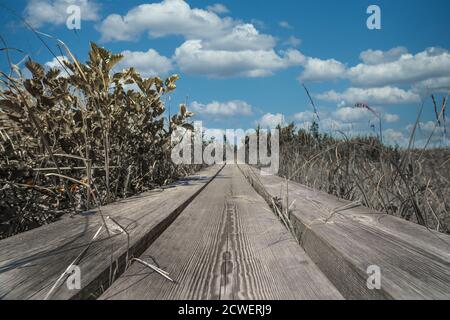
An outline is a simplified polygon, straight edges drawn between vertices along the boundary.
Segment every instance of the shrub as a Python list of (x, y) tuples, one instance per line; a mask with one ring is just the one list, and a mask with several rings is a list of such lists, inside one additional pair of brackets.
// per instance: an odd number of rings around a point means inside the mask
[(165, 107), (160, 98), (175, 89), (178, 76), (174, 75), (163, 81), (159, 78), (142, 78), (138, 72), (132, 68), (113, 74), (113, 68), (123, 57), (119, 54), (114, 54), (92, 43), (87, 62), (60, 60), (61, 68), (47, 69), (30, 59), (25, 65), (32, 74), (28, 80), (19, 72), (15, 77), (2, 72), (0, 78), (0, 190), (0, 239), (55, 220), (64, 213), (88, 209), (93, 206), (103, 204), (168, 183), (189, 172), (195, 168), (175, 165), (170, 161), (171, 131), (178, 126), (190, 127), (186, 120), (192, 116), (183, 105), (178, 113), (168, 120), (164, 117)]

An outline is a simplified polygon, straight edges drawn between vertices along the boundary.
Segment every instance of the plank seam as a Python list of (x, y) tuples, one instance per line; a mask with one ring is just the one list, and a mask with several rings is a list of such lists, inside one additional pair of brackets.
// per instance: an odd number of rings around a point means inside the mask
[[(218, 176), (225, 166), (224, 164), (203, 186), (177, 208), (172, 211), (166, 218), (148, 232), (148, 233), (135, 243), (135, 245), (129, 248), (129, 256), (132, 257), (142, 255), (154, 241), (158, 239), (161, 235), (177, 218), (194, 199)], [(126, 258), (127, 253), (122, 253), (115, 261), (115, 267), (116, 271), (114, 280), (110, 283), (108, 279), (104, 280), (105, 276), (109, 274), (109, 270), (110, 266), (83, 288), (75, 295), (70, 298), (70, 300), (89, 299), (94, 299), (99, 296), (111, 286), (126, 270), (130, 265), (126, 266), (127, 263)]]

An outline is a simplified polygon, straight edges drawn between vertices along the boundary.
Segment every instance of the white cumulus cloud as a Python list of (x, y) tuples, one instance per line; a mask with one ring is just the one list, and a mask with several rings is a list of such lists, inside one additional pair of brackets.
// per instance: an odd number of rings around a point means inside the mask
[(383, 119), (387, 122), (389, 123), (393, 123), (399, 121), (400, 117), (398, 115), (394, 114), (391, 114), (387, 113), (383, 115)]
[[(176, 49), (171, 61), (177, 65), (182, 72), (213, 77), (259, 77), (268, 76), (281, 69), (301, 65), (306, 58), (298, 51), (291, 48), (280, 52), (276, 51), (277, 39), (271, 35), (262, 33), (251, 23), (247, 23), (228, 17), (222, 17), (218, 15), (219, 11), (224, 13), (224, 7), (218, 4), (203, 9), (191, 7), (185, 0), (164, 0), (158, 3), (144, 4), (134, 7), (124, 15), (112, 14), (105, 18), (98, 28), (102, 35), (102, 41), (127, 41), (137, 39), (141, 34), (146, 33), (151, 37), (162, 37), (172, 35), (178, 35), (184, 37), (184, 42)], [(298, 44), (299, 39), (291, 39), (292, 44)]]
[(90, 0), (30, 0), (27, 4), (24, 11), (24, 18), (30, 25), (37, 28), (47, 24), (60, 25), (65, 24), (69, 15), (67, 12), (68, 7), (72, 5), (76, 5), (80, 7), (81, 11), (81, 20), (94, 21), (99, 19), (99, 11), (100, 7), (96, 1)]
[(186, 73), (207, 75), (213, 77), (233, 77), (237, 76), (254, 77), (259, 77), (271, 75), (276, 71), (282, 69), (295, 65), (299, 65), (304, 57), (300, 52), (292, 49), (287, 51), (281, 56), (277, 54), (274, 50), (245, 50), (239, 51), (213, 50), (204, 48), (204, 43), (200, 40), (189, 40), (175, 50), (174, 59), (181, 70)]
[(404, 54), (409, 53), (405, 47), (396, 47), (387, 51), (375, 50), (370, 49), (362, 52), (360, 55), (361, 60), (368, 65), (378, 65), (384, 63), (392, 62), (397, 60)]
[[(376, 121), (379, 117), (369, 110), (364, 108), (348, 107), (341, 107), (336, 110), (332, 115), (335, 120), (343, 122), (371, 121)], [(393, 123), (399, 121), (399, 116), (395, 114), (386, 113), (375, 111), (380, 114), (381, 114), (381, 118), (388, 123)]]
[(381, 57), (368, 59), (367, 57), (363, 60), (373, 60), (370, 64), (364, 63), (356, 65), (348, 70), (348, 78), (355, 84), (362, 86), (383, 86), (397, 84), (411, 84), (433, 78), (445, 77), (450, 74), (450, 54), (447, 50), (433, 47), (414, 55), (409, 53), (405, 53), (394, 55), (392, 53), (390, 58), (386, 59), (386, 53)]
[(375, 117), (374, 116), (369, 110), (361, 108), (349, 107), (341, 107), (343, 108), (339, 108), (334, 112), (333, 116), (334, 114), (335, 119), (344, 122), (349, 122), (360, 121), (368, 119)]
[(122, 52), (124, 58), (117, 64), (116, 69), (125, 69), (133, 67), (140, 72), (142, 76), (147, 77), (161, 76), (162, 77), (167, 76), (169, 72), (174, 68), (170, 59), (161, 55), (153, 49), (149, 49), (149, 50), (145, 52), (141, 51), (133, 51), (127, 50)]
[[(386, 51), (368, 49), (359, 55), (362, 62), (350, 68), (341, 62), (334, 59), (330, 59), (326, 60), (312, 57), (307, 57), (303, 65), (304, 69), (299, 78), (300, 81), (316, 81), (345, 79), (350, 81), (353, 87), (361, 87), (368, 88), (368, 92), (377, 90), (374, 88), (384, 88), (397, 86), (408, 87), (415, 93), (444, 92), (450, 89), (450, 52), (446, 49), (436, 47), (432, 47), (420, 52), (413, 54), (409, 53), (405, 47), (396, 47)], [(396, 90), (396, 98), (400, 91)], [(414, 98), (411, 94), (409, 98)]]
[(181, 35), (188, 39), (212, 39), (226, 35), (238, 23), (229, 17), (221, 18), (214, 12), (201, 9), (193, 9), (184, 0), (165, 0), (159, 3), (143, 4), (133, 8), (124, 15), (112, 14), (105, 18), (99, 27), (103, 41), (114, 40), (132, 40), (137, 38), (141, 34), (145, 32), (152, 37), (161, 37), (171, 35)]
[(207, 6), (207, 10), (218, 14), (225, 14), (230, 12), (228, 8), (224, 5), (220, 3), (217, 3), (209, 6)]
[(195, 101), (190, 105), (190, 109), (194, 112), (200, 116), (211, 116), (218, 117), (216, 116), (225, 117), (231, 117), (240, 115), (245, 116), (249, 116), (253, 114), (252, 106), (245, 101), (237, 100), (232, 100), (234, 101), (222, 102), (214, 101), (208, 104), (202, 104), (196, 101)]
[(446, 76), (442, 77), (432, 78), (425, 80), (421, 81), (413, 85), (413, 91), (414, 91), (418, 93), (423, 93), (427, 94), (431, 93), (435, 93), (439, 92), (444, 93), (449, 92), (450, 88), (450, 76), (444, 77)]
[(412, 103), (416, 103), (420, 101), (420, 97), (418, 94), (411, 91), (407, 91), (399, 88), (386, 86), (387, 87), (365, 88), (356, 88), (352, 87), (347, 89), (343, 92), (337, 92), (333, 90), (320, 94), (316, 95), (317, 98), (321, 100), (338, 103), (343, 101), (347, 104), (365, 103), (369, 105), (401, 104)]
[(383, 131), (383, 136), (384, 142), (393, 145), (399, 145), (403, 146), (407, 145), (408, 141), (408, 139), (403, 132), (395, 130), (390, 128)]
[(271, 50), (276, 44), (276, 39), (269, 35), (262, 34), (251, 24), (241, 24), (236, 26), (227, 34), (221, 37), (204, 41), (205, 48), (209, 49), (233, 51), (250, 50)]
[(301, 112), (294, 114), (293, 118), (297, 121), (304, 122), (312, 121), (314, 119), (315, 115), (313, 112), (309, 111), (303, 111), (305, 112)]
[(258, 124), (264, 129), (269, 129), (277, 127), (279, 125), (284, 125), (285, 123), (285, 117), (283, 114), (279, 113), (276, 114), (268, 113), (264, 115), (260, 119), (256, 121), (256, 124)]
[(308, 57), (303, 64), (304, 70), (300, 76), (299, 81), (319, 81), (337, 79), (346, 77), (346, 66), (340, 62), (334, 59), (323, 60), (321, 59)]

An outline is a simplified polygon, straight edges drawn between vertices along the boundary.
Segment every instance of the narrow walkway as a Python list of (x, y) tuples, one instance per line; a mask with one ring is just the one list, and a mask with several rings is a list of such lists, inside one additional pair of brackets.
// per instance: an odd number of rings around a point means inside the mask
[(227, 165), (222, 171), (195, 199), (154, 243), (139, 258), (168, 272), (175, 283), (169, 281), (142, 264), (136, 262), (99, 298), (104, 299), (224, 299), (342, 299), (341, 295), (305, 253), (293, 237), (278, 220), (264, 201), (249, 184), (236, 165)]

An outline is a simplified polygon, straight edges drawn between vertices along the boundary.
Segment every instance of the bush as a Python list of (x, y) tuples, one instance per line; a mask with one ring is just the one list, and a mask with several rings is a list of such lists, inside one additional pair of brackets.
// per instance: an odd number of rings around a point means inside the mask
[(64, 213), (85, 210), (97, 205), (103, 204), (165, 184), (191, 172), (192, 167), (176, 166), (171, 162), (171, 131), (180, 126), (191, 127), (186, 120), (192, 116), (182, 105), (179, 113), (168, 120), (164, 117), (165, 107), (161, 100), (161, 96), (169, 93), (176, 88), (175, 83), (179, 78), (175, 74), (163, 82), (159, 77), (144, 79), (132, 68), (113, 74), (113, 67), (122, 59), (121, 55), (114, 54), (92, 43), (88, 61), (84, 64), (74, 59), (61, 61), (61, 69), (45, 69), (42, 65), (30, 60), (25, 64), (32, 75), (28, 80), (19, 74), (16, 78), (1, 72), (0, 109), (0, 138), (2, 142), (0, 148), (0, 238), (9, 236), (55, 220)]

